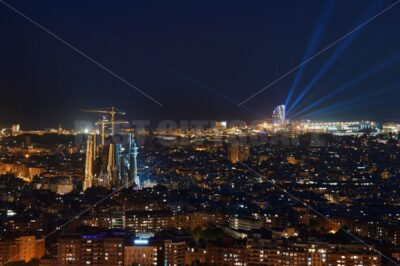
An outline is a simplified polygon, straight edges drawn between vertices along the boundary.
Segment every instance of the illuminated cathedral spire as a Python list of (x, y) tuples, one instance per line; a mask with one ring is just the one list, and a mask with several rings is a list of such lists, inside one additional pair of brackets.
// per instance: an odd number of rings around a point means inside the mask
[(83, 184), (83, 191), (93, 186), (98, 186), (110, 189), (117, 188), (124, 185), (127, 189), (131, 185), (136, 189), (140, 189), (141, 185), (138, 173), (137, 163), (138, 147), (135, 141), (133, 133), (128, 136), (129, 146), (125, 148), (122, 143), (122, 139), (111, 139), (104, 145), (97, 147), (96, 140), (96, 135), (88, 135), (86, 153), (85, 174)]
[(138, 189), (142, 188), (141, 187), (140, 180), (137, 173), (137, 163), (138, 147), (135, 141), (133, 134), (131, 134), (130, 137), (129, 149), (130, 169), (130, 180), (128, 181), (132, 182), (133, 181), (135, 185), (134, 187)]
[(85, 175), (83, 185), (83, 191), (84, 191), (89, 188), (92, 187), (93, 169), (94, 157), (94, 146), (95, 138), (92, 138), (92, 136), (88, 135), (86, 151), (85, 173)]

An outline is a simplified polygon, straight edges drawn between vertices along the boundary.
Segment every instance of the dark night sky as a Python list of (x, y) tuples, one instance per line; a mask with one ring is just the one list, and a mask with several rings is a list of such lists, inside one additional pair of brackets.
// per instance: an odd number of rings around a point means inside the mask
[[(162, 103), (165, 107), (160, 107), (8, 8), (0, 2), (0, 124), (22, 123), (23, 128), (55, 127), (60, 123), (71, 127), (75, 119), (94, 117), (78, 112), (83, 108), (97, 108), (114, 105), (128, 112), (127, 119), (256, 119), (255, 113), (236, 105), (301, 62), (315, 28), (319, 25), (326, 2), (318, 0), (234, 1), (153, 1), (149, 0), (135, 1), (43, 1), (8, 1), (11, 5), (138, 87)], [(360, 30), (331, 66), (298, 105), (305, 107), (368, 70), (400, 55), (400, 3)], [(395, 60), (375, 74), (364, 78), (352, 86), (310, 110), (310, 112), (363, 96), (361, 100), (312, 117), (316, 119), (398, 119), (400, 115), (400, 85), (385, 93), (385, 88), (400, 82), (400, 60)], [(375, 14), (392, 4), (395, 0), (336, 0), (326, 19), (326, 24), (313, 53), (328, 45)], [(245, 104), (246, 106), (269, 118), (274, 106), (284, 102), (296, 73), (295, 72)], [(340, 43), (307, 64), (292, 102), (338, 48)]]

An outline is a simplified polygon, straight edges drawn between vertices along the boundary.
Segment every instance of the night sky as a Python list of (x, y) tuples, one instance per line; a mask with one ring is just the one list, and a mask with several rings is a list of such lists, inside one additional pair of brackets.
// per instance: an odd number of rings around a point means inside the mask
[[(236, 1), (153, 1), (149, 0), (135, 1), (49, 1), (7, 1), (15, 8), (153, 97), (163, 104), (162, 108), (24, 18), (0, 3), (0, 125), (20, 122), (23, 128), (57, 127), (59, 123), (71, 127), (76, 119), (95, 118), (78, 110), (85, 108), (99, 108), (113, 105), (128, 112), (127, 119), (149, 119), (154, 121), (164, 119), (241, 119), (248, 120), (271, 116), (272, 108), (285, 102), (298, 71), (293, 73), (247, 102), (241, 108), (238, 104), (303, 61), (308, 48), (312, 47), (311, 56), (396, 1), (349, 0), (325, 1), (316, 0)], [(377, 119), (400, 119), (400, 3), (306, 65), (289, 102), (288, 108), (322, 69), (326, 68), (293, 110), (293, 115), (322, 98), (322, 102), (311, 107), (298, 117), (325, 120)], [(338, 93), (332, 93), (344, 86)]]

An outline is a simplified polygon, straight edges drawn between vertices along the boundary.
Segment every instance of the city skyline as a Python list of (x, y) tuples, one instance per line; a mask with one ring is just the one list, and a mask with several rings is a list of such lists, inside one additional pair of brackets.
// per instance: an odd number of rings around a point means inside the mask
[(400, 266), (400, 77), (397, 72), (400, 67), (400, 0), (380, 0), (170, 1), (148, 0), (116, 1), (40, 0), (32, 2), (0, 0), (0, 225), (0, 266), (139, 266)]
[[(120, 4), (111, 11), (101, 1), (94, 7), (87, 3), (54, 5), (46, 0), (38, 4), (12, 7), (38, 24), (36, 25), (2, 3), (0, 21), (4, 23), (3, 38), (8, 41), (3, 43), (1, 68), (2, 94), (0, 108), (0, 124), (22, 123), (28, 128), (34, 128), (33, 120), (41, 128), (63, 124), (71, 128), (74, 121), (87, 118), (78, 111), (82, 108), (96, 108), (115, 105), (127, 111), (131, 119), (147, 119), (152, 120), (177, 119), (253, 120), (261, 116), (270, 117), (270, 110), (281, 104), (287, 105), (291, 114), (321, 120), (357, 120), (361, 119), (382, 120), (398, 119), (398, 79), (395, 71), (399, 63), (397, 59), (400, 39), (396, 33), (397, 8), (395, 1), (351, 1), (312, 1), (305, 3), (286, 1), (256, 5), (242, 2), (232, 3), (168, 3), (154, 13), (151, 5), (137, 2)], [(358, 29), (306, 64), (241, 106), (240, 103), (316, 53), (354, 29)], [(123, 82), (42, 29), (38, 25), (59, 37), (127, 82)], [(59, 16), (44, 11), (41, 5), (54, 9)], [(358, 27), (382, 11), (386, 11), (362, 27)], [(85, 17), (79, 13), (89, 9), (94, 10)], [(148, 95), (150, 99), (133, 88), (129, 83)], [(100, 21), (99, 16), (103, 16), (109, 20)], [(69, 18), (77, 14), (73, 22)]]

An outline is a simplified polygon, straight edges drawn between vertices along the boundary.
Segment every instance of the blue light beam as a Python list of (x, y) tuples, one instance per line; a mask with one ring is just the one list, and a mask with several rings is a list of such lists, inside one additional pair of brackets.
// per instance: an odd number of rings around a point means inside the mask
[[(365, 58), (365, 53), (371, 49), (373, 47), (382, 42), (382, 40), (378, 38), (374, 41), (368, 43), (364, 46), (362, 51), (358, 54), (353, 57), (350, 63), (348, 63), (344, 64), (341, 68), (327, 79), (322, 86), (323, 87), (327, 85), (325, 84), (330, 84), (335, 80), (339, 79), (341, 76), (350, 70), (355, 68), (359, 63), (359, 62), (364, 55)], [(313, 98), (318, 97), (317, 91), (313, 91), (306, 99), (295, 108), (291, 111), (293, 111), (297, 109), (304, 105), (305, 103), (310, 102)]]
[[(314, 51), (323, 32), (326, 26), (327, 21), (331, 14), (334, 5), (334, 1), (328, 1), (325, 5), (321, 15), (317, 23), (317, 27), (315, 28), (305, 53), (301, 61), (304, 61), (311, 56)], [(285, 101), (285, 106), (289, 106), (288, 105), (294, 92), (297, 88), (299, 82), (306, 68), (306, 65), (303, 65), (297, 72), (295, 77), (293, 81)]]
[[(361, 96), (342, 101), (340, 103), (329, 106), (303, 115), (296, 115), (296, 117), (304, 117), (309, 116), (307, 117), (313, 116), (332, 113), (339, 112), (357, 107), (358, 106), (363, 106), (367, 105), (363, 101), (370, 98), (374, 97), (374, 101), (368, 103), (369, 106), (372, 103), (378, 103), (377, 98), (375, 98), (385, 94), (386, 94), (400, 88), (400, 82), (397, 83), (380, 90), (376, 90), (368, 94), (361, 95)], [(383, 100), (387, 100), (386, 98)], [(291, 117), (294, 118), (295, 116)]]
[(352, 80), (324, 96), (313, 103), (304, 108), (295, 114), (293, 117), (297, 116), (307, 111), (324, 102), (338, 94), (350, 88), (351, 88), (358, 83), (363, 81), (368, 78), (378, 73), (391, 65), (395, 64), (396, 62), (400, 60), (400, 54), (399, 54), (395, 56), (376, 66), (369, 69)]
[[(362, 31), (363, 30), (360, 30), (351, 35), (343, 41), (335, 51), (328, 59), (318, 72), (314, 77), (307, 85), (304, 89), (299, 95), (293, 103), (288, 109), (287, 114), (289, 114), (296, 106), (302, 99), (314, 86), (320, 79), (330, 68), (344, 51), (352, 44), (354, 40)], [(358, 21), (363, 21), (367, 17), (369, 17), (371, 13), (375, 12), (375, 11), (378, 7), (376, 3), (363, 17), (363, 18)], [(356, 23), (357, 24), (360, 22)]]

